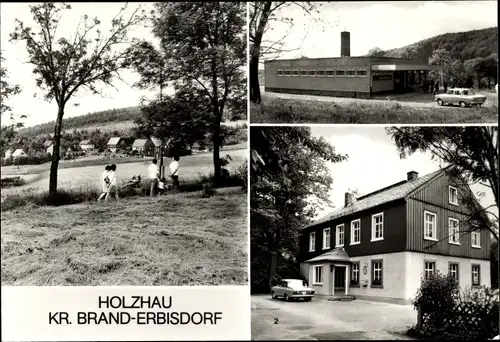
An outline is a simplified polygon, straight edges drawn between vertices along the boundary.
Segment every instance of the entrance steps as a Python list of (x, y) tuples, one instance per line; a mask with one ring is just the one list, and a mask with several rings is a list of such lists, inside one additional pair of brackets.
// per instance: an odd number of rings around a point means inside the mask
[(351, 295), (340, 294), (336, 294), (334, 295), (330, 295), (327, 300), (330, 301), (351, 301), (356, 299), (356, 297)]

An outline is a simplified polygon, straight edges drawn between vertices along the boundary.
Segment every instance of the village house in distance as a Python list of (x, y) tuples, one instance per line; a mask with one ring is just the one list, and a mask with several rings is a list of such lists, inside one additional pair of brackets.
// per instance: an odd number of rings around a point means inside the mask
[(336, 97), (369, 98), (373, 95), (407, 92), (414, 91), (421, 87), (427, 79), (427, 73), (435, 67), (430, 65), (425, 61), (398, 58), (376, 57), (365, 56), (355, 57), (350, 57), (350, 32), (341, 32), (341, 56), (328, 58), (309, 58), (274, 60), (265, 61), (265, 92), (332, 96)]
[[(414, 171), (408, 172), (407, 179), (356, 199), (349, 193), (345, 193), (345, 206), (321, 218), (301, 231), (299, 257), (301, 274), (315, 290), (317, 295), (338, 296), (352, 296), (363, 299), (384, 301), (401, 304), (409, 304), (416, 294), (421, 282), (421, 277), (437, 271), (454, 276), (460, 287), (490, 286), (490, 253), (491, 239), (490, 232), (485, 229), (468, 234), (472, 210), (461, 201), (464, 195), (473, 196), (472, 192), (465, 194), (466, 187), (456, 187), (457, 183), (443, 169), (421, 177)], [(474, 223), (479, 225), (490, 224), (484, 217)]]

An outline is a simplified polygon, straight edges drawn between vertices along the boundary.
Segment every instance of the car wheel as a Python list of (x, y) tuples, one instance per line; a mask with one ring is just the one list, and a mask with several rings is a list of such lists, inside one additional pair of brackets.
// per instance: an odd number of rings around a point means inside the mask
[(277, 297), (273, 291), (271, 294), (272, 299), (276, 299)]
[(439, 100), (438, 98), (437, 103), (439, 106), (443, 106), (444, 102), (440, 99)]
[(290, 300), (287, 294), (284, 294), (284, 300), (288, 302)]
[(467, 106), (468, 105), (464, 102), (462, 100), (459, 104), (462, 108), (466, 108)]

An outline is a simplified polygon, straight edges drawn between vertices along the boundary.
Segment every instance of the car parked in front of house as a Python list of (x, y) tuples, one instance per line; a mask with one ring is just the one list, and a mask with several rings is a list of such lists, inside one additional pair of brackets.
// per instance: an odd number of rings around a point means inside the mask
[(471, 106), (482, 106), (486, 100), (486, 96), (479, 94), (477, 94), (474, 90), (466, 88), (451, 88), (446, 91), (446, 93), (440, 94), (436, 94), (434, 99), (440, 107), (447, 104), (455, 104), (459, 105), (464, 108)]
[(282, 279), (276, 286), (271, 287), (271, 295), (274, 300), (281, 297), (288, 301), (295, 299), (303, 299), (306, 301), (310, 301), (314, 296), (315, 290), (308, 287), (307, 283), (303, 280), (297, 279)]

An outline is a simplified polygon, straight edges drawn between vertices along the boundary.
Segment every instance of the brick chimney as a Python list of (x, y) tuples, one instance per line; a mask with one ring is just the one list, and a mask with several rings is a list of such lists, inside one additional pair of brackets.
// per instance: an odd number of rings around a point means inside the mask
[(346, 192), (345, 195), (345, 207), (346, 207), (352, 203), (354, 198), (354, 195), (350, 192)]
[(418, 172), (414, 171), (411, 171), (407, 173), (407, 180), (410, 181), (418, 178)]

